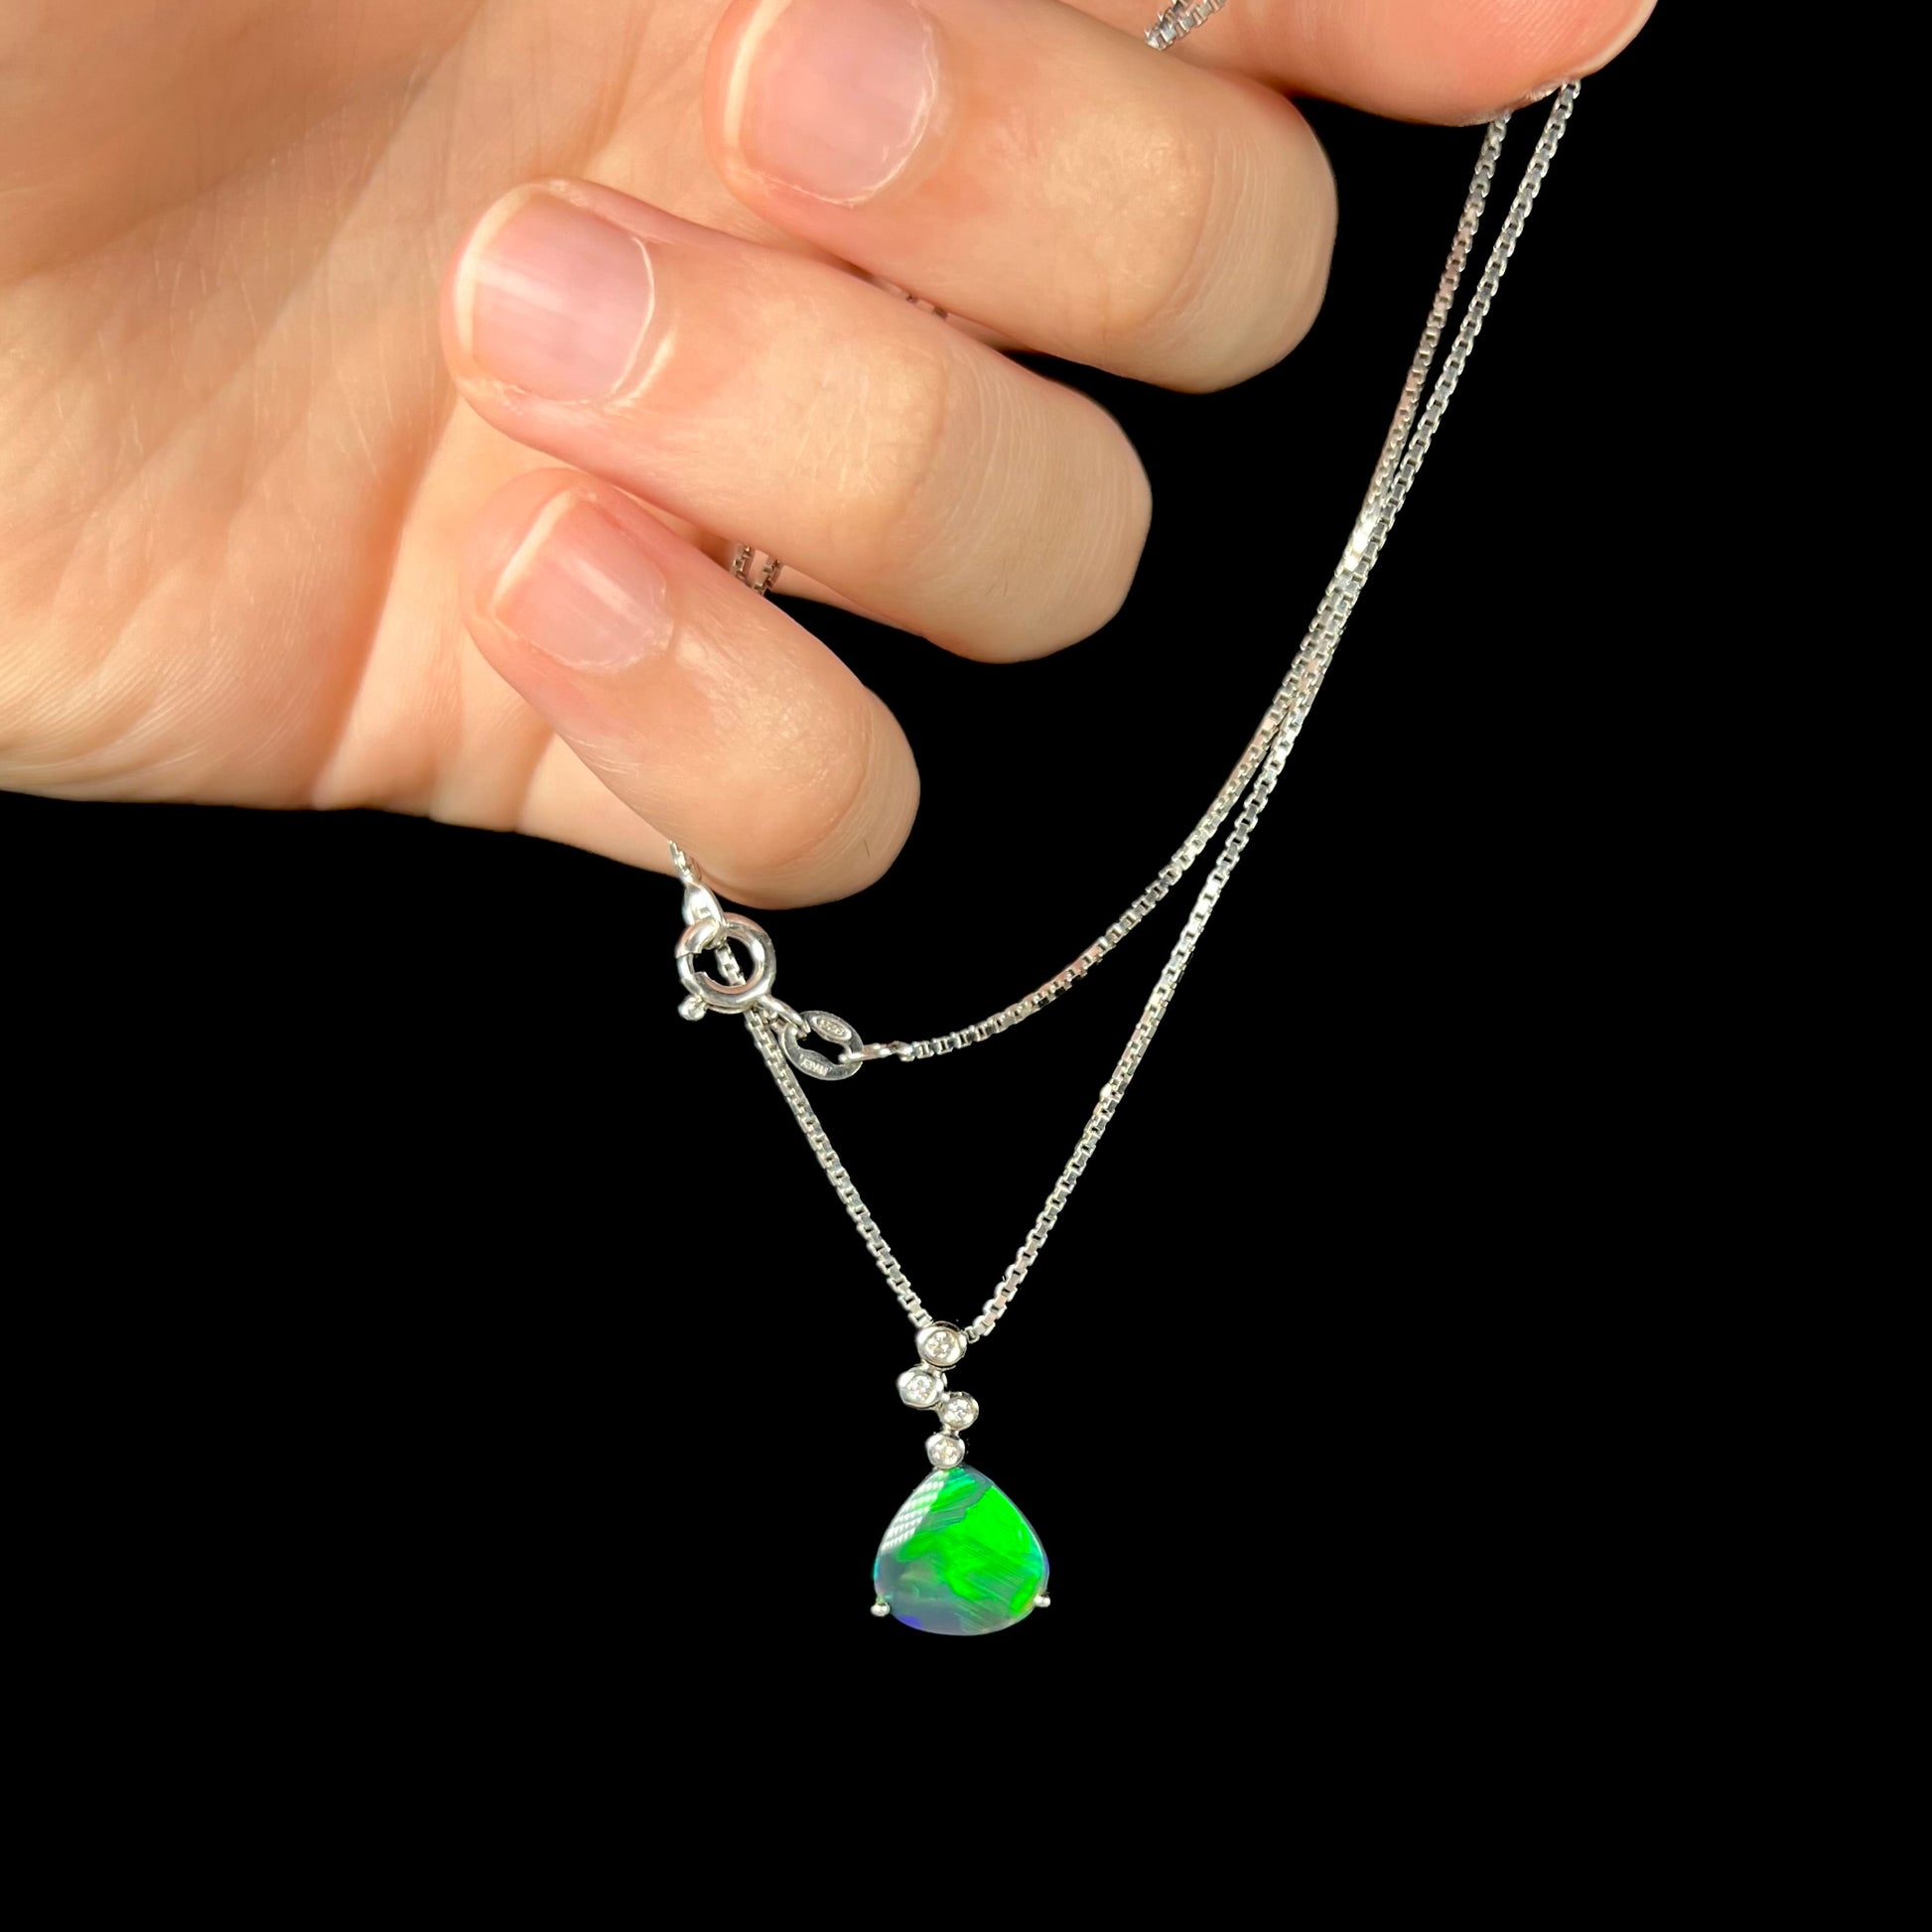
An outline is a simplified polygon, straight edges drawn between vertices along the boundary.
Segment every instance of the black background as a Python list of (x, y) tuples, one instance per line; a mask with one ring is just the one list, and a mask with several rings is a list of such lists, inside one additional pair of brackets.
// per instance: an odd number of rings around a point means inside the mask
[[(117, 1438), (101, 1533), (147, 1605), (203, 1603), (217, 1643), (303, 1630), (287, 1671), (307, 1691), (365, 1686), (368, 1667), (455, 1711), (485, 1678), (608, 1703), (756, 1680), (767, 1694), (856, 1694), (854, 1741), (914, 1692), (925, 1640), (867, 1615), (872, 1549), (922, 1466), (923, 1422), (894, 1400), (910, 1336), (735, 1026), (677, 1021), (675, 888), (565, 848), (379, 815), (280, 815), (3, 799), (16, 1267), (71, 1311), (72, 1450)], [(1414, 1669), (1485, 1629), (1558, 1651), (1619, 1510), (1593, 1415), (1629, 1304), (1624, 1194), (1643, 1165), (1615, 1120), (1657, 775), (1628, 656), (1663, 599), (1699, 370), (1666, 303), (1695, 252), (1668, 193), (1685, 151), (1656, 138), (1692, 102), (1700, 54), (1670, 5), (1611, 72), (1589, 84), (1479, 351), (1266, 820), (1102, 1153), (996, 1339), (953, 1377), (982, 1401), (971, 1453), (1035, 1522), (1052, 1560), (1054, 1606), (991, 1645), (945, 1647), (952, 1686), (1134, 1687), (1180, 1709), (1282, 1683), (1291, 1657)], [(1328, 307), (1289, 363), (1227, 395), (1174, 397), (1065, 369), (1123, 419), (1153, 475), (1157, 517), (1138, 587), (1108, 630), (1049, 662), (984, 668), (823, 612), (807, 614), (903, 720), (924, 774), (923, 815), (893, 876), (853, 902), (770, 915), (786, 999), (839, 1011), (875, 1039), (929, 1034), (981, 1017), (1057, 969), (1142, 887), (1212, 795), (1273, 688), (1348, 529), (1450, 234), (1479, 134), (1387, 125), (1314, 103), (1343, 208)], [(1072, 1144), (1183, 914), (1186, 894), (1073, 997), (1010, 1037), (929, 1066), (881, 1065), (812, 1098), (934, 1312), (967, 1321), (993, 1287)], [(1519, 168), (1541, 110), (1511, 137)]]

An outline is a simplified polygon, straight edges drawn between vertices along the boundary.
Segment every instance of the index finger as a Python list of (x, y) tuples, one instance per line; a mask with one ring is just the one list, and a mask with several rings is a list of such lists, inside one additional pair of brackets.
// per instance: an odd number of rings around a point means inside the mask
[[(1408, 120), (1460, 124), (1485, 119), (1603, 66), (1634, 38), (1650, 14), (1655, 0), (1235, 0), (1177, 44), (1169, 55), (1244, 72), (1287, 91), (1332, 99), (1375, 113)], [(1080, 10), (1138, 36), (1155, 21), (1161, 0), (1066, 0)]]

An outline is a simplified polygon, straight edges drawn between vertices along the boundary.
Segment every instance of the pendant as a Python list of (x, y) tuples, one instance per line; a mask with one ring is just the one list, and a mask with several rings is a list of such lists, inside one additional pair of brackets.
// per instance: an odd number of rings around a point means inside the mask
[(978, 1402), (965, 1392), (947, 1390), (945, 1370), (962, 1360), (968, 1340), (952, 1323), (928, 1322), (918, 1332), (919, 1363), (898, 1378), (898, 1396), (908, 1407), (933, 1413), (940, 1429), (925, 1445), (931, 1468), (889, 1525), (874, 1564), (875, 1616), (891, 1616), (913, 1629), (943, 1634), (982, 1634), (1008, 1627), (1048, 1603), (1046, 1557), (1035, 1530), (1002, 1489), (965, 1461), (966, 1448), (961, 1432), (979, 1417)]

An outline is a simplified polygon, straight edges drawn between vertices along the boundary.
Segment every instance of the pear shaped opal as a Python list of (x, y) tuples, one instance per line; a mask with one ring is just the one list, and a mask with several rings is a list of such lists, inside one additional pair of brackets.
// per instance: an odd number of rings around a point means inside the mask
[(946, 1634), (980, 1634), (1003, 1629), (1027, 1616), (1048, 1581), (1045, 1555), (1031, 1525), (1002, 1490), (969, 1464), (949, 1469), (935, 1468), (911, 1493), (889, 1527), (874, 1564), (874, 1587), (895, 1618), (917, 1630)]

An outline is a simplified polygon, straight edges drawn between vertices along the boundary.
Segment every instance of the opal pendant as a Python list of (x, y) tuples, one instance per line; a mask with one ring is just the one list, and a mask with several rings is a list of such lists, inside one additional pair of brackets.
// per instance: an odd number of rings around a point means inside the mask
[(907, 1407), (931, 1413), (940, 1430), (925, 1445), (932, 1472), (916, 1487), (888, 1528), (874, 1564), (875, 1616), (891, 1616), (911, 1628), (943, 1634), (981, 1634), (1008, 1627), (1046, 1603), (1047, 1561), (1035, 1532), (1002, 1489), (966, 1462), (962, 1431), (979, 1418), (979, 1404), (969, 1394), (948, 1388), (946, 1371), (964, 1358), (968, 1335), (953, 1324), (926, 1319), (920, 1324), (916, 1345), (920, 1360), (897, 1379), (899, 1398)]
[(911, 1493), (887, 1530), (874, 1565), (874, 1588), (887, 1613), (911, 1628), (943, 1634), (981, 1634), (1009, 1627), (1032, 1613), (1045, 1589), (1048, 1573), (1046, 1557), (1035, 1531), (1004, 1491), (971, 1465), (933, 1469)]

